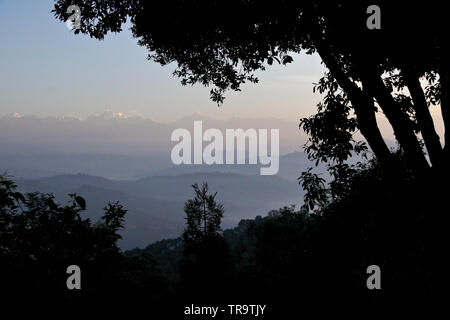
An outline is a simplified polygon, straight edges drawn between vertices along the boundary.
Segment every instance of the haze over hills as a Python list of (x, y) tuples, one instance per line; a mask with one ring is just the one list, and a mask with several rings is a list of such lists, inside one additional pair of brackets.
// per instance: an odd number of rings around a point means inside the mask
[[(126, 249), (145, 245), (158, 240), (179, 236), (184, 227), (183, 203), (193, 196), (191, 184), (208, 182), (211, 192), (218, 192), (217, 199), (224, 204), (226, 212), (223, 221), (223, 228), (234, 227), (241, 218), (253, 218), (285, 205), (300, 204), (303, 198), (303, 193), (296, 180), (301, 171), (312, 165), (300, 148), (306, 139), (304, 133), (299, 130), (297, 123), (272, 118), (262, 119), (231, 118), (227, 120), (220, 120), (196, 114), (171, 123), (160, 123), (137, 116), (127, 116), (120, 113), (106, 112), (83, 119), (73, 117), (43, 118), (13, 114), (0, 118), (0, 172), (7, 171), (16, 178), (20, 191), (54, 193), (58, 202), (67, 202), (69, 193), (76, 193), (84, 197), (88, 204), (86, 215), (96, 221), (101, 216), (103, 207), (109, 202), (119, 201), (129, 210), (126, 220), (126, 226), (122, 233), (124, 238), (119, 245)], [(173, 129), (184, 128), (192, 132), (195, 119), (203, 121), (203, 129), (216, 128), (223, 132), (227, 129), (280, 129), (280, 161), (278, 174), (273, 176), (260, 176), (260, 165), (174, 165), (170, 158), (171, 149), (176, 143), (169, 140)]]
[[(207, 165), (203, 164), (201, 165), (186, 165), (172, 166), (162, 170), (157, 173), (159, 175), (175, 176), (177, 175), (191, 173), (216, 172), (227, 173), (233, 173), (245, 175), (260, 175), (260, 164), (254, 165)], [(279, 170), (276, 176), (288, 180), (294, 180), (296, 181), (302, 171), (314, 165), (314, 163), (309, 160), (304, 152), (295, 152), (280, 156)], [(325, 172), (325, 165), (319, 164), (318, 171)]]
[(173, 167), (170, 157), (171, 148), (177, 143), (170, 141), (171, 132), (178, 128), (185, 128), (193, 133), (193, 120), (202, 120), (204, 129), (215, 128), (220, 130), (241, 128), (246, 129), (280, 129), (280, 155), (301, 151), (301, 147), (306, 139), (304, 133), (298, 129), (298, 123), (294, 121), (290, 122), (273, 118), (255, 119), (231, 118), (227, 120), (219, 120), (197, 114), (167, 124), (136, 116), (127, 116), (123, 114), (109, 111), (104, 113), (83, 119), (73, 117), (45, 118), (12, 114), (0, 118), (0, 170), (7, 170), (15, 176), (35, 178), (68, 173), (84, 173), (118, 179), (134, 179), (156, 174), (165, 169)]

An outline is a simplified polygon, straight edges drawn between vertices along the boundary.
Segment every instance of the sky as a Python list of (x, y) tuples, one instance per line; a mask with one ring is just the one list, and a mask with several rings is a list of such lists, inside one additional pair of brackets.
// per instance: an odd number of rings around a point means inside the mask
[(109, 34), (102, 42), (83, 35), (75, 35), (61, 22), (55, 19), (51, 12), (54, 1), (46, 0), (0, 0), (0, 116), (13, 113), (37, 115), (41, 117), (70, 115), (82, 118), (108, 110), (128, 114), (135, 114), (158, 121), (169, 122), (196, 112), (220, 119), (227, 119), (234, 116), (255, 118), (272, 117), (298, 122), (299, 118), (313, 114), (321, 96), (312, 92), (312, 83), (318, 81), (325, 70), (318, 56), (299, 55), (294, 57), (294, 63), (287, 66), (271, 66), (267, 71), (258, 73), (261, 83), (244, 85), (240, 93), (227, 92), (225, 103), (219, 107), (209, 99), (209, 89), (200, 85), (183, 87), (178, 78), (172, 76), (175, 65), (163, 66), (147, 60), (147, 49), (137, 46), (137, 40), (133, 38), (127, 25), (120, 34)]

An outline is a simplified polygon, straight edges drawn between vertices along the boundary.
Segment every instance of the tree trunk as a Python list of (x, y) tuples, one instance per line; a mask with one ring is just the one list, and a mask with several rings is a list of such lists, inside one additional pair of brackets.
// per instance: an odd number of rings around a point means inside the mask
[(393, 157), (383, 138), (376, 121), (374, 101), (371, 97), (366, 95), (357, 87), (355, 83), (351, 81), (340, 67), (336, 60), (328, 49), (323, 47), (323, 45), (318, 45), (318, 52), (327, 67), (340, 86), (349, 97), (356, 114), (358, 122), (358, 126), (362, 134), (365, 138), (376, 157), (384, 167), (388, 168), (393, 166)]
[(449, 88), (450, 82), (448, 68), (442, 66), (440, 72), (441, 96), (441, 109), (443, 121), (444, 123), (445, 133), (444, 137), (445, 141), (444, 153), (447, 164), (450, 160), (450, 105)]
[(365, 91), (369, 92), (376, 100), (386, 116), (392, 127), (395, 135), (405, 153), (407, 162), (411, 168), (418, 176), (422, 176), (430, 167), (415, 134), (411, 121), (407, 116), (399, 107), (386, 87), (380, 75), (375, 68), (365, 68), (365, 66), (360, 66), (362, 82)]
[(402, 73), (408, 87), (414, 106), (413, 106), (416, 113), (416, 118), (420, 128), (431, 162), (433, 166), (440, 167), (443, 161), (443, 152), (439, 137), (436, 131), (426, 100), (425, 95), (421, 86), (418, 76), (411, 71), (403, 70)]

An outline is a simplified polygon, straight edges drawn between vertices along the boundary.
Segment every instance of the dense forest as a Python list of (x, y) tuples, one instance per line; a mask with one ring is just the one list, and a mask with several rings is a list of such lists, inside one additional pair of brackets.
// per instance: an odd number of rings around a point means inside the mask
[[(126, 210), (118, 203), (108, 204), (100, 221), (95, 222), (83, 217), (84, 199), (74, 193), (68, 205), (55, 204), (51, 195), (37, 193), (24, 195), (15, 190), (15, 185), (8, 177), (2, 177), (0, 184), (1, 275), (3, 287), (10, 301), (57, 302), (61, 305), (87, 305), (94, 303), (144, 304), (165, 313), (169, 310), (181, 317), (184, 306), (197, 302), (205, 304), (228, 304), (236, 301), (263, 302), (268, 305), (267, 317), (298, 313), (296, 301), (302, 301), (305, 311), (320, 302), (327, 305), (356, 303), (360, 306), (382, 305), (406, 301), (420, 301), (421, 305), (441, 294), (449, 281), (443, 276), (448, 268), (444, 252), (448, 251), (449, 242), (444, 242), (446, 217), (441, 214), (439, 203), (444, 195), (439, 185), (422, 187), (406, 169), (388, 181), (380, 178), (380, 165), (374, 159), (356, 169), (340, 197), (321, 207), (313, 209), (305, 203), (298, 211), (293, 205), (270, 211), (266, 216), (243, 220), (235, 228), (221, 231), (220, 222), (227, 209), (215, 201), (216, 194), (209, 193), (207, 184), (194, 185), (194, 198), (185, 202), (186, 228), (179, 238), (160, 241), (143, 248), (123, 252), (117, 247), (118, 232), (123, 226)], [(66, 286), (66, 267), (75, 264), (82, 270), (81, 290), (68, 290)], [(372, 264), (381, 268), (381, 290), (369, 290), (366, 284), (369, 275), (366, 270)]]

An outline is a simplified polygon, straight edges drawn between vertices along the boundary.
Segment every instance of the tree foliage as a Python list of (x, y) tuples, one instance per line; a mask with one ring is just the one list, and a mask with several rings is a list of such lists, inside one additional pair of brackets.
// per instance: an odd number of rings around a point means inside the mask
[(188, 200), (186, 201), (184, 209), (186, 216), (186, 227), (182, 237), (187, 246), (194, 246), (198, 245), (202, 242), (211, 238), (216, 237), (221, 230), (220, 224), (224, 213), (223, 205), (217, 203), (215, 200), (217, 193), (212, 194), (208, 194), (208, 184), (204, 183), (201, 188), (196, 183), (192, 186), (195, 194), (194, 199)]
[[(104, 209), (104, 215), (95, 224), (88, 218), (83, 217), (83, 211), (86, 206), (85, 200), (79, 195), (71, 194), (69, 203), (65, 205), (57, 204), (52, 194), (33, 193), (23, 194), (17, 191), (17, 185), (6, 176), (0, 176), (0, 273), (3, 293), (7, 293), (2, 302), (23, 302), (36, 304), (53, 302), (66, 303), (89, 303), (94, 296), (97, 302), (118, 299), (124, 301), (140, 294), (150, 299), (159, 289), (158, 298), (164, 295), (166, 285), (156, 262), (151, 256), (125, 257), (116, 243), (122, 238), (118, 232), (123, 228), (126, 211), (120, 203), (109, 203)], [(78, 265), (81, 270), (81, 290), (68, 290), (66, 286), (67, 268), (71, 265)]]
[[(389, 176), (398, 171), (398, 164), (383, 137), (377, 121), (377, 112), (382, 112), (391, 125), (406, 162), (414, 174), (425, 179), (431, 175), (448, 174), (450, 130), (448, 49), (445, 32), (445, 10), (439, 2), (432, 1), (425, 6), (404, 1), (378, 1), (377, 5), (381, 8), (381, 30), (371, 30), (366, 27), (367, 9), (373, 2), (345, 0), (331, 2), (319, 0), (300, 1), (288, 0), (279, 2), (234, 0), (230, 1), (174, 0), (155, 3), (137, 0), (112, 1), (58, 0), (55, 4), (54, 15), (61, 20), (67, 20), (66, 8), (70, 4), (79, 5), (82, 15), (80, 32), (101, 40), (109, 32), (119, 32), (127, 19), (131, 22), (131, 29), (139, 44), (149, 50), (149, 59), (165, 65), (176, 61), (177, 67), (173, 74), (181, 78), (182, 85), (199, 83), (211, 87), (211, 98), (221, 105), (226, 90), (239, 90), (244, 82), (257, 82), (256, 71), (265, 69), (274, 63), (289, 64), (297, 52), (318, 53), (328, 70), (315, 88), (324, 95), (324, 101), (318, 105), (318, 113), (307, 119), (302, 119), (300, 125), (311, 137), (306, 149), (312, 159), (319, 161), (336, 161), (330, 167), (330, 173), (349, 172), (342, 164), (353, 153), (365, 152), (364, 143), (354, 140), (354, 134), (359, 131), (364, 137), (371, 151), (386, 170), (385, 175)], [(437, 134), (430, 110), (436, 105), (440, 105), (446, 132), (443, 142)]]

